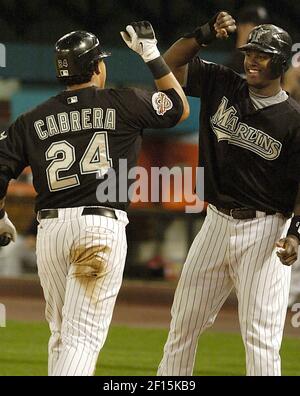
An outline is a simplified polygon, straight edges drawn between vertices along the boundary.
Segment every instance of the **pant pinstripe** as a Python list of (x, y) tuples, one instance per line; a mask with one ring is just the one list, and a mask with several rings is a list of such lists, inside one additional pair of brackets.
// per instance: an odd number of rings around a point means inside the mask
[(281, 215), (265, 216), (251, 220), (235, 220), (217, 211), (217, 209), (210, 205), (205, 222), (190, 248), (175, 294), (171, 313), (172, 317), (169, 334), (164, 350), (164, 354), (158, 370), (158, 375), (192, 375), (199, 335), (212, 325), (220, 309), (234, 287), (238, 300), (238, 309), (240, 325), (246, 353), (246, 363), (247, 375), (280, 375), (280, 357), (279, 353), (282, 337), (287, 306), (290, 280), (290, 268), (282, 265), (275, 253), (275, 242), (286, 233), (289, 223)]
[(46, 309), (45, 313), (51, 332), (48, 348), (49, 355), (48, 366), (48, 375), (93, 375), (99, 352), (106, 339), (117, 295), (121, 286), (122, 279), (127, 249), (125, 227), (128, 222), (126, 212), (116, 211), (118, 220), (96, 215), (81, 216), (82, 207), (77, 208), (59, 209), (59, 218), (41, 220), (38, 228), (37, 245), (37, 255), (38, 271), (46, 302)]

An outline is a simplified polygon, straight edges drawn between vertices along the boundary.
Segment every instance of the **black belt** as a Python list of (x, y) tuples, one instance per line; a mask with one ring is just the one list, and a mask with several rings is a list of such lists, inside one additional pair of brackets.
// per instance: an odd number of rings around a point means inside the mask
[(259, 217), (258, 214), (260, 212), (260, 213), (264, 213), (266, 215), (273, 215), (277, 213), (276, 211), (268, 210), (264, 211), (257, 211), (252, 209), (246, 208), (232, 208), (234, 209), (218, 208), (217, 206), (217, 210), (224, 214), (228, 216), (230, 216), (235, 219), (249, 219)]
[[(82, 212), (81, 215), (97, 215), (112, 218), (117, 220), (118, 219), (114, 210), (109, 208), (99, 207), (85, 207)], [(45, 219), (49, 219), (58, 218), (58, 213), (59, 209), (44, 209), (40, 211), (39, 210), (38, 217), (40, 220)]]

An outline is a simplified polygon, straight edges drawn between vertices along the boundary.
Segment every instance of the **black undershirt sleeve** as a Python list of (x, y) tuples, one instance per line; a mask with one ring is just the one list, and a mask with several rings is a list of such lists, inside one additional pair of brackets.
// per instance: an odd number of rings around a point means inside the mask
[(26, 135), (26, 129), (21, 116), (8, 128), (4, 136), (0, 141), (0, 165), (5, 166), (11, 170), (12, 178), (16, 179), (20, 174), (27, 165), (28, 167), (27, 151), (25, 147)]

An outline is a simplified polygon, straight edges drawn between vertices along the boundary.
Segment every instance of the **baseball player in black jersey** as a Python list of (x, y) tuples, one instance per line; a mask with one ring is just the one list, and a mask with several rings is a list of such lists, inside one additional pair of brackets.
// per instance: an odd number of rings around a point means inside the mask
[(103, 51), (96, 36), (87, 32), (75, 31), (61, 38), (55, 46), (57, 76), (68, 88), (29, 112), (20, 116), (10, 127), (0, 143), (1, 218), (0, 223), (0, 234), (5, 234), (14, 240), (16, 235), (15, 229), (2, 208), (9, 180), (18, 176), (26, 165), (30, 165), (33, 173), (33, 183), (37, 193), (36, 208), (39, 223), (37, 239), (37, 258), (38, 270), (46, 302), (46, 317), (50, 327), (48, 375), (93, 375), (97, 358), (106, 338), (115, 302), (121, 283), (127, 249), (125, 227), (128, 222), (126, 211), (127, 204), (117, 199), (99, 203), (97, 199), (97, 187), (106, 180), (102, 178), (113, 169), (118, 177), (107, 181), (118, 191), (119, 159), (126, 160), (128, 169), (136, 165), (141, 139), (141, 133), (144, 128), (168, 128), (185, 119), (189, 113), (188, 103), (181, 87), (160, 55), (151, 23), (144, 21), (128, 25), (125, 32), (121, 32), (122, 38), (131, 49), (139, 54), (149, 67), (155, 80), (157, 91), (152, 92), (136, 89), (105, 89), (106, 72), (104, 60), (109, 54)]
[[(164, 355), (158, 370), (158, 375), (192, 375), (199, 335), (211, 325), (230, 292), (233, 288), (237, 294), (240, 326), (246, 353), (246, 375), (280, 375), (281, 367), (279, 354), (287, 307), (290, 279), (290, 265), (296, 260), (299, 241), (300, 207), (299, 201), (300, 161), (300, 106), (281, 89), (281, 77), (287, 66), (291, 51), (292, 41), (287, 32), (273, 25), (260, 25), (251, 31), (246, 45), (241, 48), (245, 55), (244, 63), (246, 80), (224, 66), (206, 62), (195, 56), (203, 45), (208, 45), (213, 39), (225, 37), (235, 30), (235, 21), (227, 12), (220, 12), (212, 20), (177, 41), (163, 56), (188, 95), (201, 98), (200, 132), (199, 139), (199, 165), (204, 168), (204, 195), (209, 204), (205, 221), (201, 230), (192, 244), (178, 284), (172, 308), (172, 318), (169, 335), (164, 350)], [(294, 216), (290, 225), (292, 211)]]

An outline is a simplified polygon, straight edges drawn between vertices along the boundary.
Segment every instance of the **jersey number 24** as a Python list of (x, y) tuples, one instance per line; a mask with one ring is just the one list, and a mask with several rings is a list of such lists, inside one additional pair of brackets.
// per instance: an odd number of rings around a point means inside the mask
[[(74, 146), (67, 141), (63, 140), (51, 144), (45, 154), (47, 161), (52, 161), (46, 170), (49, 189), (52, 193), (53, 192), (70, 188), (80, 185), (79, 178), (77, 174), (62, 177), (61, 172), (68, 171), (76, 161), (75, 150)], [(103, 131), (104, 132), (96, 132), (93, 136), (84, 153), (79, 163), (81, 174), (87, 174), (96, 173), (102, 176), (105, 174), (112, 165), (112, 161), (109, 155), (107, 132)]]

